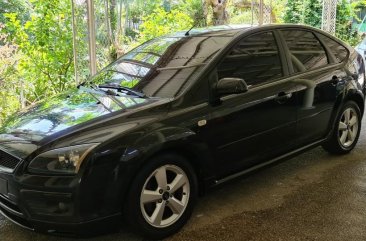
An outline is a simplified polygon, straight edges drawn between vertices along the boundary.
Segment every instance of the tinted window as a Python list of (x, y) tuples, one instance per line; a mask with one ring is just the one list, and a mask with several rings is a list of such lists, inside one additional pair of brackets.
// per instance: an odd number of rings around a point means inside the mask
[(343, 61), (346, 57), (348, 53), (347, 49), (342, 45), (333, 40), (332, 39), (321, 34), (318, 34), (318, 36), (327, 46), (331, 52), (332, 52), (336, 59), (339, 63)]
[(123, 56), (115, 62), (98, 73), (90, 82), (94, 84), (112, 84), (125, 86), (144, 93), (148, 96), (166, 97), (170, 98), (176, 96), (188, 86), (202, 70), (209, 60), (224, 46), (232, 39), (232, 35), (228, 35), (224, 33), (217, 32), (215, 36), (176, 37), (164, 37), (155, 39), (140, 46)]
[(289, 48), (294, 69), (295, 72), (300, 72), (308, 70), (316, 69), (324, 66), (328, 64), (327, 56), (325, 50), (320, 43), (313, 33), (307, 31), (295, 30), (283, 30), (282, 33), (287, 44)]
[(281, 63), (277, 46), (274, 35), (270, 32), (253, 35), (245, 38), (236, 46), (232, 50), (224, 59), (222, 63), (218, 67), (218, 71), (219, 79), (227, 77), (235, 77), (244, 79), (248, 85), (254, 85), (277, 79), (283, 76)]

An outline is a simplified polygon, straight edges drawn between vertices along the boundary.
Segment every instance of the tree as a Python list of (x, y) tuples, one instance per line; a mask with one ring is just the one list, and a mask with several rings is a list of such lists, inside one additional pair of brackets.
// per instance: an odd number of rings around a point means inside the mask
[(2, 30), (3, 30), (5, 25), (1, 23), (0, 24), (0, 75), (0, 86), (4, 84), (4, 82), (8, 75), (11, 70), (14, 70), (14, 65), (15, 65), (17, 61), (17, 57), (16, 53), (17, 51), (17, 47), (16, 45), (12, 43), (7, 41), (8, 37), (8, 34), (3, 33)]
[(9, 114), (13, 112), (14, 110), (18, 109), (20, 105), (19, 98), (16, 91), (16, 83), (10, 79), (15, 70), (15, 66), (19, 56), (17, 53), (17, 46), (12, 43), (7, 41), (8, 34), (2, 33), (2, 31), (4, 28), (4, 24), (0, 23), (0, 97), (0, 125), (3, 119)]
[(29, 15), (30, 7), (29, 2), (26, 0), (13, 0), (9, 1), (5, 0), (6, 1), (2, 0), (1, 2), (0, 0), (0, 23), (4, 23), (6, 22), (6, 18), (4, 15), (7, 13), (12, 13), (16, 12), (18, 13), (22, 23), (29, 19), (30, 13)]
[(335, 35), (339, 38), (347, 42), (352, 46), (354, 46), (360, 42), (361, 38), (356, 29), (352, 29), (352, 19), (357, 17), (358, 6), (360, 5), (361, 1), (358, 1), (350, 2), (346, 0), (340, 0), (338, 3), (337, 8), (336, 29), (336, 33)]
[(303, 1), (299, 0), (288, 0), (287, 5), (285, 9), (285, 13), (283, 18), (284, 22), (289, 23), (300, 23), (302, 19)]
[(306, 0), (302, 3), (304, 4), (303, 10), (304, 9), (303, 19), (303, 23), (314, 27), (319, 28), (321, 27), (322, 11), (322, 0)]
[(72, 42), (71, 17), (71, 9), (69, 1), (48, 0), (44, 1), (30, 0), (32, 7), (31, 18), (22, 24), (18, 13), (6, 13), (7, 21), (6, 27), (8, 32), (12, 33), (9, 37), (18, 45), (18, 49), (23, 55), (19, 61), (17, 66), (19, 78), (28, 84), (28, 101), (33, 101), (45, 98), (51, 94), (60, 92), (68, 88), (73, 81), (72, 75), (73, 61)]
[(140, 36), (138, 41), (141, 43), (156, 37), (170, 33), (180, 30), (185, 30), (189, 29), (192, 25), (193, 21), (190, 16), (176, 9), (174, 9), (169, 12), (165, 11), (165, 8), (159, 7), (151, 14), (143, 18), (143, 22), (140, 27)]
[(212, 19), (213, 25), (220, 25), (227, 24), (228, 18), (228, 13), (226, 10), (228, 0), (204, 0), (205, 2), (204, 1), (205, 7), (204, 5), (205, 10), (205, 14), (207, 17), (208, 13), (208, 8), (212, 8), (213, 16), (213, 21)]

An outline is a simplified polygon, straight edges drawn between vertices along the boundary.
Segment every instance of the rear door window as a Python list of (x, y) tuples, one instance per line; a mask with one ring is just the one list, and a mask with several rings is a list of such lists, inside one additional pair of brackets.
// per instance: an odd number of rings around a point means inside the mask
[(324, 44), (326, 44), (330, 51), (334, 56), (335, 57), (337, 62), (340, 63), (344, 60), (346, 59), (348, 52), (346, 48), (347, 47), (345, 47), (334, 40), (321, 34), (317, 34), (317, 35)]
[(326, 52), (322, 45), (313, 33), (308, 31), (300, 30), (282, 30), (281, 32), (286, 42), (290, 52), (290, 56), (293, 67), (295, 73), (302, 72), (309, 70), (317, 69), (325, 66), (329, 63)]

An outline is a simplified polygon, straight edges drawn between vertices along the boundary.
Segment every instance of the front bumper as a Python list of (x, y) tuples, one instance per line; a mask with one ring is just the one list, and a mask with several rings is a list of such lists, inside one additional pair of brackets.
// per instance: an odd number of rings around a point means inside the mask
[(127, 165), (120, 164), (119, 160), (120, 154), (114, 153), (102, 156), (91, 160), (84, 169), (75, 176), (50, 176), (32, 174), (26, 171), (26, 162), (21, 160), (11, 169), (2, 169), (0, 164), (0, 213), (16, 224), (30, 230), (47, 233), (71, 236), (79, 235), (88, 236), (113, 231), (119, 228), (121, 224), (121, 213), (125, 195), (129, 187), (129, 180), (132, 179), (135, 172)]
[(19, 226), (28, 230), (57, 235), (68, 236), (82, 236), (84, 237), (109, 232), (118, 228), (117, 224), (119, 223), (121, 219), (120, 214), (117, 214), (91, 220), (75, 222), (63, 222), (40, 220), (34, 219), (30, 217), (24, 212), (16, 204), (11, 201), (6, 197), (0, 193), (0, 214), (2, 215), (15, 224)]
[[(99, 202), (85, 198), (80, 193), (80, 177), (64, 176), (40, 176), (27, 174), (7, 173), (0, 171), (0, 213), (14, 223), (26, 229), (39, 232), (67, 236), (91, 236), (102, 233), (109, 232), (113, 229), (117, 230), (121, 214), (114, 212), (104, 213), (98, 212), (97, 206)], [(20, 165), (18, 170), (23, 168)], [(80, 200), (84, 200), (83, 204)]]

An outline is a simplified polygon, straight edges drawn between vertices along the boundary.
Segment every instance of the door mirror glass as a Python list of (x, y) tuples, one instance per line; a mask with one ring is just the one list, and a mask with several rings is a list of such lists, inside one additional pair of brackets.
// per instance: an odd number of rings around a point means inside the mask
[(248, 87), (246, 83), (243, 79), (237, 78), (223, 78), (218, 81), (216, 88), (216, 93), (220, 96), (228, 95), (233, 94), (239, 94), (248, 91)]

